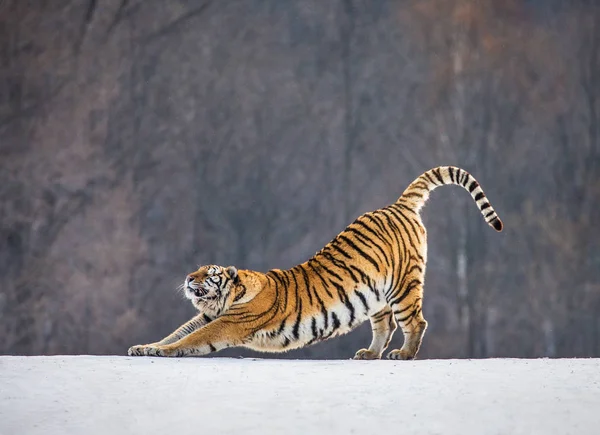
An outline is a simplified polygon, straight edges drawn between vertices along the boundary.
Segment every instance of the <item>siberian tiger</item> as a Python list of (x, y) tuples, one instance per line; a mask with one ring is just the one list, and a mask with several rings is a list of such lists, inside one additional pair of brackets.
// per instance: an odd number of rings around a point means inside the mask
[(211, 265), (202, 267), (187, 276), (183, 285), (184, 294), (200, 312), (160, 342), (130, 347), (128, 355), (169, 356), (205, 355), (225, 348), (240, 346), (264, 352), (281, 352), (305, 346), (346, 333), (369, 318), (372, 327), (373, 337), (369, 348), (357, 350), (354, 359), (380, 359), (399, 323), (404, 335), (403, 348), (390, 351), (387, 358), (404, 360), (416, 358), (427, 324), (422, 312), (423, 287), (427, 254), (426, 231), (419, 214), (431, 191), (441, 185), (452, 184), (461, 186), (469, 192), (489, 225), (499, 232), (503, 226), (479, 184), (469, 173), (457, 167), (439, 167), (427, 171), (413, 181), (394, 204), (359, 217), (309, 260), (288, 270), (271, 270), (266, 273)]

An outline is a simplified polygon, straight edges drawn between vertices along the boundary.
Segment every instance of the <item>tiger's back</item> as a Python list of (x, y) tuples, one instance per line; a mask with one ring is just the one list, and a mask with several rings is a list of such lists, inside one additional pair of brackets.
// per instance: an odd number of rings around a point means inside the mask
[[(218, 291), (222, 296), (227, 294), (219, 311), (209, 313), (210, 320), (189, 335), (197, 338), (179, 346), (177, 350), (193, 348), (194, 352), (185, 351), (181, 354), (202, 354), (232, 346), (242, 346), (261, 351), (281, 352), (309, 345), (348, 332), (369, 318), (374, 336), (369, 347), (356, 352), (355, 359), (378, 359), (387, 347), (398, 324), (404, 335), (403, 348), (389, 352), (388, 357), (394, 359), (412, 359), (417, 354), (427, 325), (422, 312), (423, 285), (427, 258), (426, 231), (419, 214), (431, 191), (440, 185), (455, 184), (464, 187), (471, 195), (488, 223), (498, 231), (502, 230), (502, 224), (476, 180), (463, 169), (452, 167), (439, 167), (426, 172), (416, 179), (392, 205), (362, 215), (306, 262), (287, 270), (271, 270), (265, 274), (249, 271), (239, 271), (230, 284), (231, 288), (224, 287)], [(216, 333), (200, 333), (204, 330), (217, 330), (229, 330), (230, 338), (224, 338)], [(184, 336), (175, 342), (186, 341)], [(172, 342), (167, 344), (176, 349)]]

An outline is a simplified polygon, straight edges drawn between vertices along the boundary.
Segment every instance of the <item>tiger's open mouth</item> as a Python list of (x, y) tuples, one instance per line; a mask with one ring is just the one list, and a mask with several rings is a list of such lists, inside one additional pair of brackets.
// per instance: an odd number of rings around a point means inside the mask
[(209, 290), (204, 288), (200, 286), (196, 288), (192, 287), (193, 286), (188, 285), (186, 289), (188, 294), (191, 296), (197, 297), (198, 298), (202, 298), (206, 296), (209, 292)]
[(207, 295), (209, 291), (208, 290), (201, 287), (195, 288), (197, 289), (190, 288), (191, 292), (197, 297), (203, 297)]

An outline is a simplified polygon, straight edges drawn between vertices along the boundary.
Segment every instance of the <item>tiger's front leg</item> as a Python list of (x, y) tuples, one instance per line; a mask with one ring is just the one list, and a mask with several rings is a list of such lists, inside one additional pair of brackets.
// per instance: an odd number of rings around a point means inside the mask
[(141, 346), (136, 349), (137, 355), (169, 357), (196, 356), (201, 356), (227, 348), (242, 345), (250, 336), (244, 328), (236, 324), (217, 319), (204, 327), (195, 331), (188, 335), (173, 343), (164, 345), (156, 344)]
[(159, 341), (151, 344), (131, 346), (128, 350), (128, 356), (140, 356), (144, 355), (144, 348), (153, 347), (170, 344), (175, 342), (195, 331), (201, 328), (212, 321), (211, 317), (203, 313), (196, 316), (181, 326), (171, 334)]

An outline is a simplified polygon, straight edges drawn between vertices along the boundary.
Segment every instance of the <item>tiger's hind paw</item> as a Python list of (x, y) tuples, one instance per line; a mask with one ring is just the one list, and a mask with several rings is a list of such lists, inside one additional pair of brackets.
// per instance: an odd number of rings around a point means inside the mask
[(396, 349), (388, 353), (387, 358), (393, 360), (412, 360), (416, 357), (405, 350), (400, 349)]
[(368, 349), (359, 349), (361, 350), (357, 351), (353, 359), (356, 360), (373, 360), (380, 359), (381, 355), (374, 352)]

